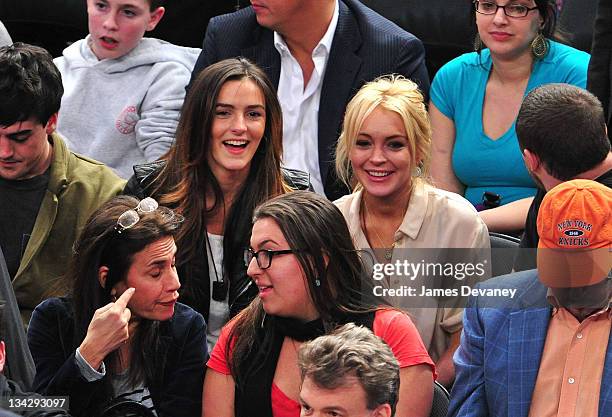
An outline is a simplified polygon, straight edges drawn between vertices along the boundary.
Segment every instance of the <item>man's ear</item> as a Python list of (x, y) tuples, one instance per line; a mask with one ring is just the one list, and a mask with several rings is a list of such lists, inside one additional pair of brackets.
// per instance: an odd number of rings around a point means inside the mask
[(98, 279), (100, 284), (102, 288), (106, 288), (106, 280), (108, 275), (109, 269), (107, 266), (100, 266), (98, 273)]
[(50, 117), (45, 126), (45, 131), (47, 135), (50, 135), (56, 130), (58, 117), (58, 113), (57, 112), (50, 116)]
[(527, 149), (524, 149), (522, 154), (524, 162), (526, 167), (529, 172), (534, 172), (540, 167), (541, 163), (540, 158), (536, 155)]
[(391, 417), (391, 411), (392, 413), (391, 406), (388, 404), (383, 404), (378, 406), (377, 406), (372, 415), (374, 417)]
[(4, 372), (3, 371), (6, 359), (5, 349), (5, 345), (3, 341), (0, 341), (0, 373)]
[(151, 12), (150, 13), (150, 19), (147, 25), (146, 30), (146, 31), (150, 31), (154, 29), (162, 18), (165, 13), (165, 8), (163, 7), (158, 7), (158, 8)]

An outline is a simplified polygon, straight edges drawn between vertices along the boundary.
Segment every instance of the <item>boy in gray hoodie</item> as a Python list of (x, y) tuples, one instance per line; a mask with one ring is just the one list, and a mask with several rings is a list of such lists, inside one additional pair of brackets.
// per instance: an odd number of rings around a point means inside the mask
[(165, 13), (162, 0), (87, 0), (89, 35), (65, 49), (62, 56), (54, 60), (62, 75), (64, 90), (59, 117), (58, 131), (64, 135), (71, 150), (104, 162), (123, 178), (130, 178), (133, 165), (158, 159), (169, 149), (173, 141), (181, 107), (185, 96), (185, 88), (200, 50), (196, 48), (180, 47), (161, 40), (142, 37), (146, 32), (154, 29)]

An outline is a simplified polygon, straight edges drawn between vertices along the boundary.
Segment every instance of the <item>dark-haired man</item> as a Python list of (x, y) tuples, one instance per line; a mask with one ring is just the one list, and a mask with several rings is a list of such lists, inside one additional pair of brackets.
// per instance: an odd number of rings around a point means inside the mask
[(574, 179), (591, 179), (612, 188), (612, 159), (611, 146), (606, 134), (606, 126), (602, 106), (595, 96), (583, 89), (566, 84), (548, 84), (532, 90), (524, 99), (517, 118), (516, 130), (519, 143), (527, 169), (540, 187), (529, 210), (519, 251), (514, 262), (514, 270), (517, 271), (535, 268), (535, 251), (539, 239), (536, 227), (536, 221), (540, 205), (546, 192), (563, 181)]
[(276, 87), (283, 112), (283, 161), (286, 166), (309, 172), (314, 190), (333, 200), (348, 192), (337, 180), (334, 171), (334, 153), (346, 105), (350, 99), (364, 83), (386, 74), (397, 73), (415, 81), (427, 97), (429, 89), (429, 80), (425, 63), (425, 51), (420, 40), (370, 9), (357, 0), (251, 0), (251, 6), (237, 12), (212, 18), (208, 25), (202, 51), (192, 74), (192, 80), (204, 68), (223, 59), (238, 56), (249, 58), (262, 68)]
[(47, 297), (65, 292), (69, 284), (61, 279), (72, 253), (72, 244), (90, 214), (102, 203), (122, 190), (124, 182), (102, 164), (71, 153), (60, 136), (55, 131), (63, 89), (60, 73), (53, 63), (50, 55), (42, 48), (20, 43), (0, 48), (0, 153), (0, 245), (5, 257), (22, 318), (26, 325), (33, 309)]

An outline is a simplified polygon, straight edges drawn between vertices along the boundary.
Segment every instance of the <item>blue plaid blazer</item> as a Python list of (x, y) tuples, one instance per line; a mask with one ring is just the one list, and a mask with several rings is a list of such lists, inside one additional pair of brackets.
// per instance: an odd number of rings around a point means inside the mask
[[(547, 288), (538, 281), (536, 269), (513, 274), (497, 277), (480, 284), (478, 288), (517, 288), (514, 299), (506, 298), (502, 300), (489, 297), (471, 297), (465, 310), (461, 343), (455, 354), (456, 379), (451, 394), (451, 401), (447, 417), (486, 417), (527, 417), (538, 372), (552, 309), (546, 299)], [(612, 417), (612, 340), (609, 340), (602, 378), (599, 405), (599, 417)]]

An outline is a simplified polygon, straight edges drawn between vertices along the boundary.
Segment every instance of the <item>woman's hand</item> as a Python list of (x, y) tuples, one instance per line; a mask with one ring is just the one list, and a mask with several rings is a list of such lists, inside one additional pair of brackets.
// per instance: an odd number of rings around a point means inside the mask
[(129, 301), (135, 292), (135, 288), (129, 288), (114, 302), (108, 304), (96, 310), (88, 328), (86, 336), (79, 348), (80, 353), (93, 369), (99, 369), (104, 358), (111, 352), (119, 347), (128, 340), (130, 335), (129, 328), (131, 313), (127, 305)]

